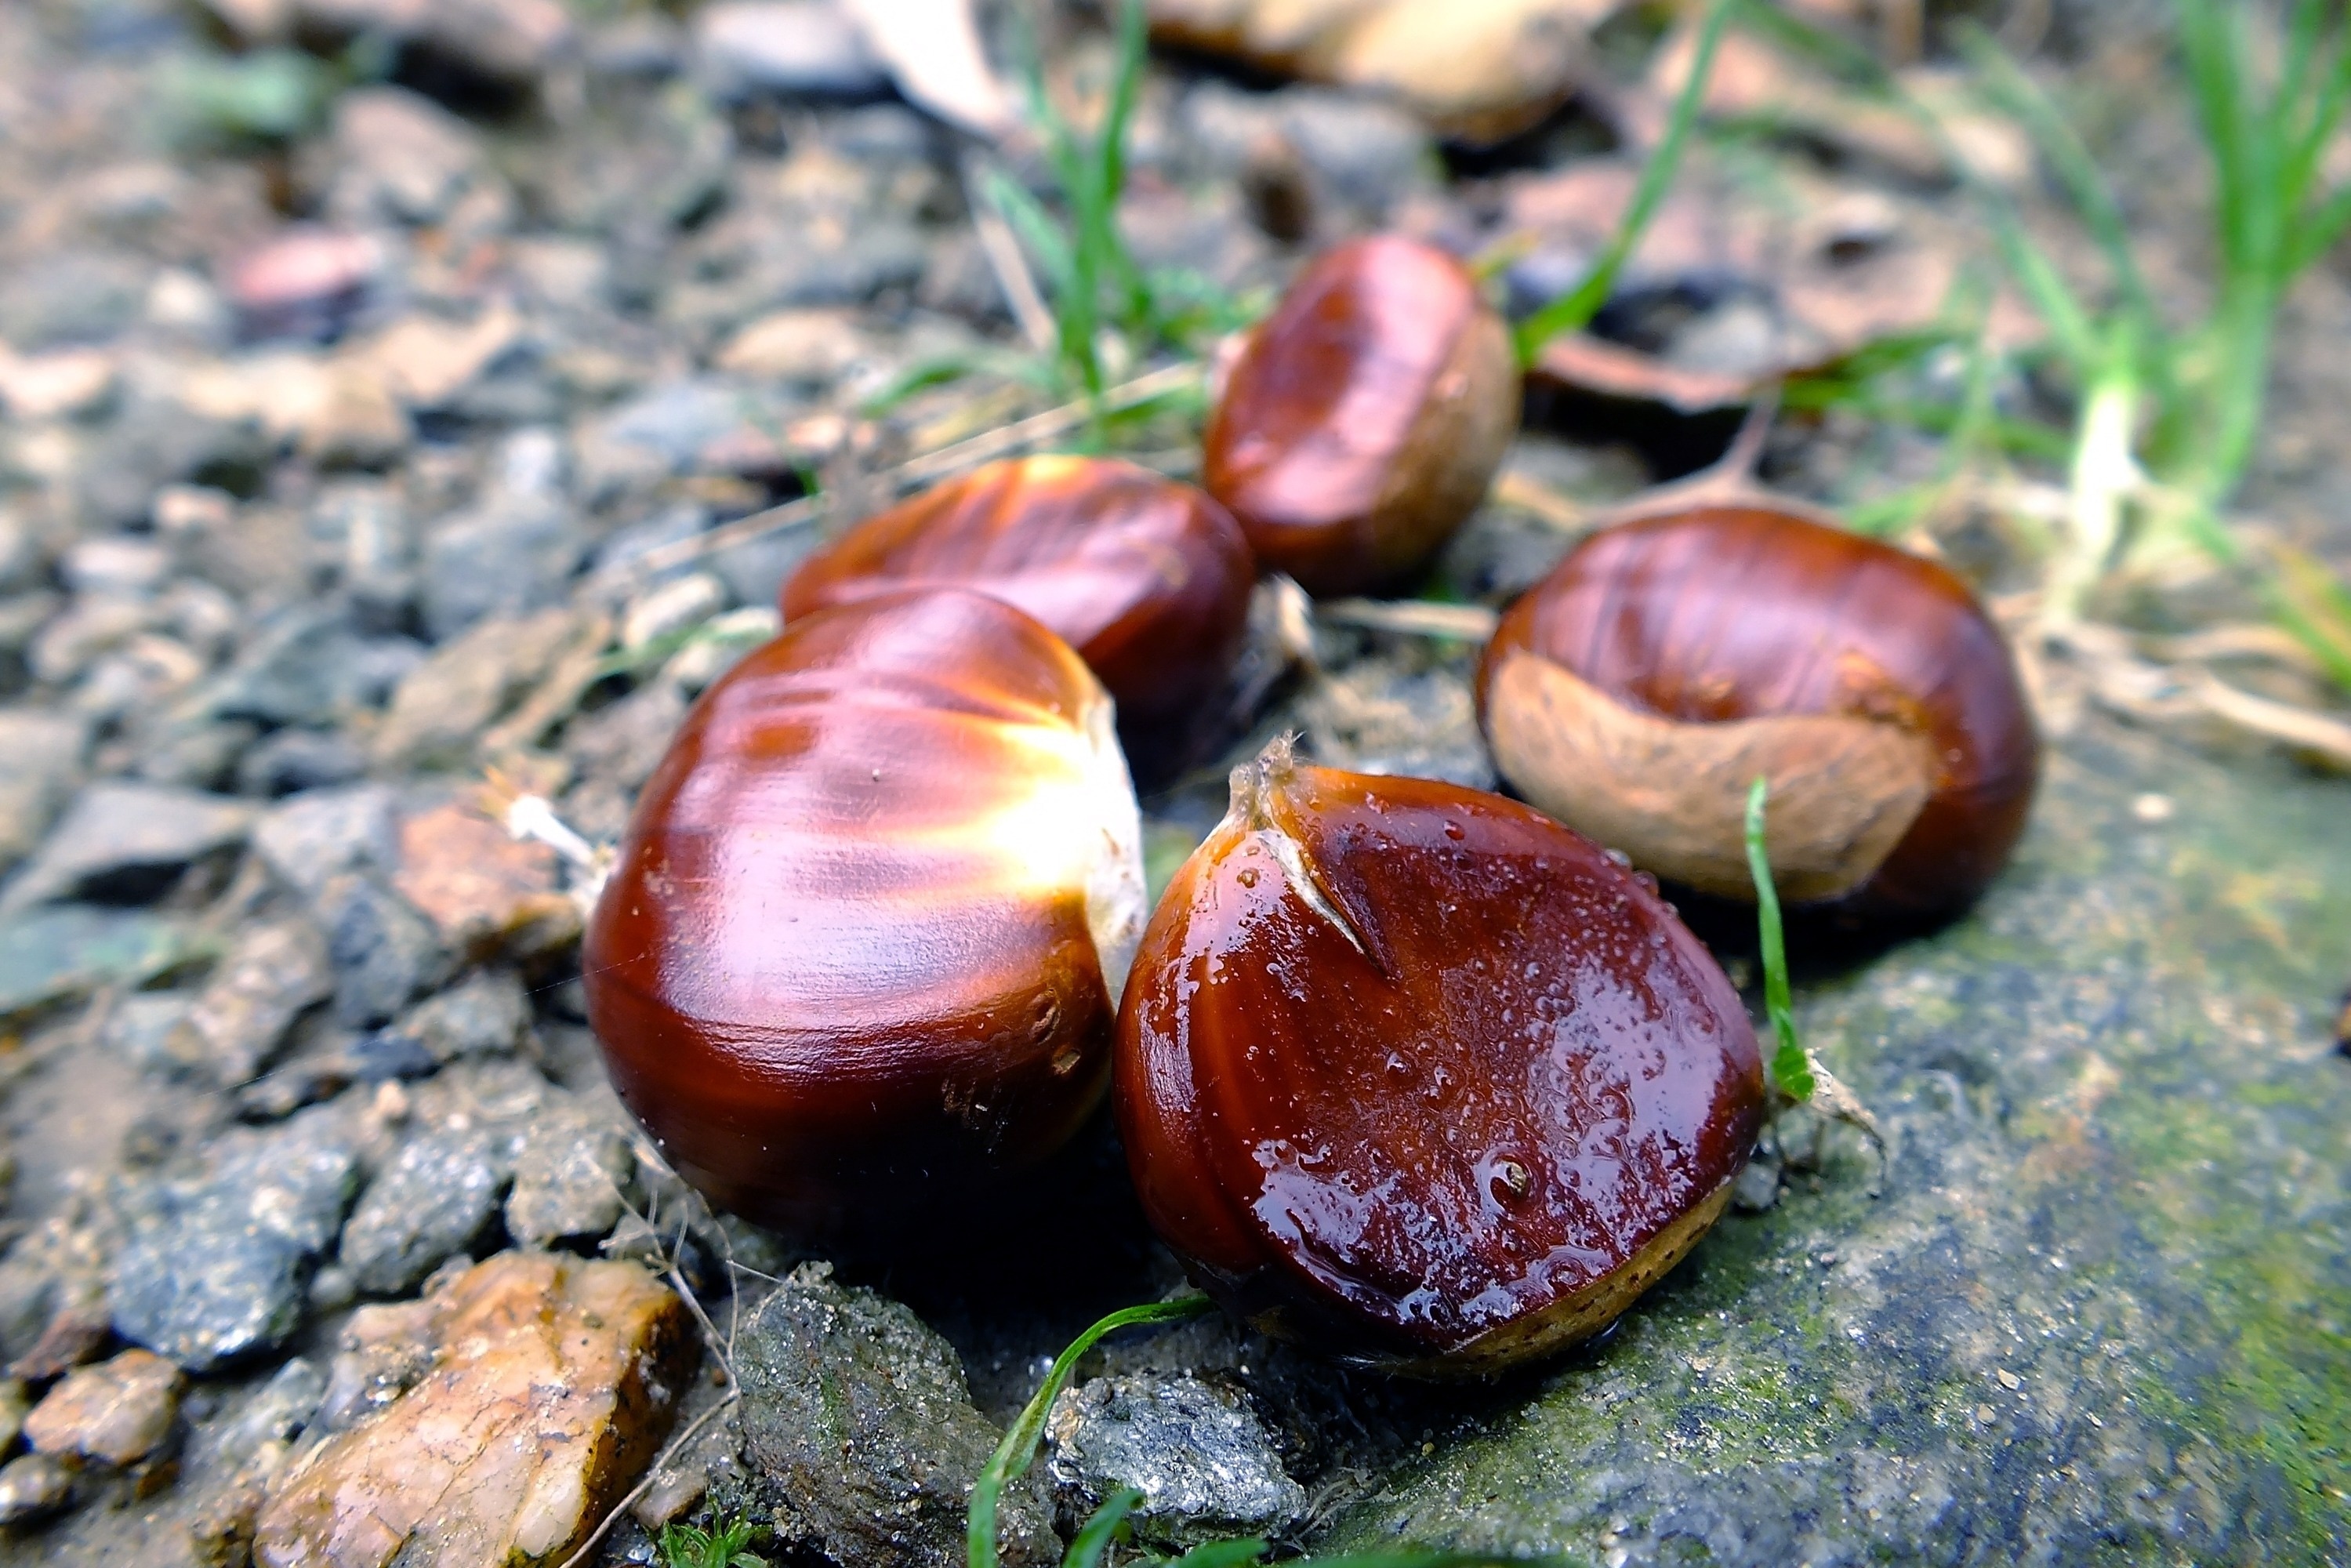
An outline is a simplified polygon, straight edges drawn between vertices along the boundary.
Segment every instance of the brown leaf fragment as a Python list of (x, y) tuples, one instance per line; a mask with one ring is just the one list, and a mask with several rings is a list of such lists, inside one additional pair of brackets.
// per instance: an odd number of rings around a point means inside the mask
[(502, 955), (528, 957), (568, 945), (580, 934), (578, 906), (559, 890), (557, 853), (543, 843), (513, 840), (500, 826), (461, 806), (446, 805), (405, 819), (401, 825), (401, 866), (393, 880), (398, 892), (432, 921), (447, 944), (479, 961)]
[(694, 1345), (681, 1299), (635, 1264), (508, 1251), (473, 1267), (430, 1296), (434, 1369), (375, 1418), (331, 1438), (277, 1485), (256, 1528), (254, 1561), (267, 1568), (484, 1568), (559, 1563), (650, 1463), (667, 1431)]

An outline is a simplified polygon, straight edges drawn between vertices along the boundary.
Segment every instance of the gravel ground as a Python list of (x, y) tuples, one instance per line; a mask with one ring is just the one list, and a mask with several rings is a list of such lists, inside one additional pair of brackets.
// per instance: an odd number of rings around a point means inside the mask
[[(596, 1449), (563, 1526), (642, 1469), (663, 1431), (708, 1416), (597, 1551), (642, 1563), (662, 1521), (747, 1510), (784, 1549), (856, 1567), (959, 1562), (963, 1489), (1054, 1350), (1099, 1312), (1181, 1283), (1132, 1209), (1106, 1127), (1066, 1157), (1064, 1209), (1014, 1217), (984, 1258), (851, 1272), (692, 1205), (606, 1088), (580, 1008), (575, 867), (482, 814), (484, 779), (545, 798), (590, 841), (611, 840), (692, 697), (773, 626), (777, 589), (823, 524), (726, 528), (819, 489), (835, 524), (895, 492), (895, 466), (1048, 406), (1018, 379), (976, 375), (870, 407), (913, 370), (1019, 350), (1022, 334), (972, 218), (964, 135), (909, 106), (853, 34), (794, 15), (790, 51), (720, 7), (256, 0), (21, 0), (0, 11), (0, 1555), (26, 1563), (239, 1563), (384, 1561), (304, 1513), (303, 1456), (416, 1387), (481, 1423), (511, 1409)], [(2342, 788), (2231, 751), (2220, 765), (2088, 717), (2071, 732), (2022, 883), (1932, 948), (1844, 956), (1807, 1003), (1834, 1039), (1901, 1045), (1852, 1078), (1889, 1104), (1909, 1168), (1874, 1208), (1853, 1150), (1765, 1218), (1737, 1218), (1623, 1335), (1540, 1385), (1439, 1393), (1380, 1385), (1208, 1322), (1116, 1352), (1055, 1416), (1055, 1457), (1008, 1511), (1008, 1559), (1044, 1562), (1089, 1500), (1141, 1476), (1168, 1502), (1138, 1518), (1164, 1546), (1226, 1531), (1538, 1544), (1633, 1561), (2244, 1555), (2316, 1561), (2346, 1551), (2343, 1146), (2246, 1067), (2241, 1145), (2192, 1153), (2257, 1197), (2190, 1218), (2153, 1110), (2102, 1132), (2096, 1063), (2163, 1077), (2198, 1051), (2279, 1052), (2314, 1103), (2346, 1109), (2342, 1061), (2308, 1051), (2346, 965), (2279, 952), (2346, 933)], [(1386, 225), (1470, 250), (1531, 225), (1502, 284), (1523, 305), (1574, 273), (1610, 141), (1606, 90), (1496, 152), (1451, 147), (1380, 99), (1169, 57), (1143, 92), (1123, 226), (1140, 260), (1261, 298), (1318, 243)], [(1957, 264), (1977, 237), (1896, 141), (1729, 153), (1698, 172), (1721, 232), (1663, 228), (1611, 333), (1678, 370), (1755, 376), (1788, 350), (1750, 333), (1760, 289), (1826, 341), (1850, 328), (1819, 267)], [(1545, 393), (1491, 502), (1440, 562), (1430, 593), (1498, 605), (1542, 574), (1588, 511), (1714, 456), (1735, 421)], [(1311, 672), (1261, 636), (1264, 699), (1229, 737), (1234, 755), (1289, 727), (1326, 761), (1491, 785), (1461, 643), (1322, 626)], [(2288, 308), (2277, 407), (2251, 501), (2291, 535), (2351, 567), (2351, 455), (2335, 436), (2351, 291), (2329, 262)], [(434, 1499), (446, 1539), (401, 1562), (490, 1563), (507, 1473), (338, 1450), (388, 1498)], [(1869, 495), (1928, 469), (1927, 443), (1857, 436), (1834, 417), (1782, 426), (1769, 471), (1815, 497)], [(2169, 942), (2235, 919), (2201, 977), (2150, 957), (2100, 877), (2143, 849), (2180, 779), (2189, 883), (2129, 861)], [(1222, 811), (1221, 761), (1145, 801), (1153, 863), (1171, 867)], [(637, 1262), (695, 1291), (744, 1377), (738, 1410), (684, 1319), (592, 1259)], [(2075, 1406), (1998, 1418), (2022, 1385), (1989, 1344), (2067, 1321), (2035, 1386), (2067, 1378)], [(2158, 169), (2181, 130), (2156, 113), (2123, 168), (2157, 243), (2189, 232)], [(2130, 76), (2137, 23), (2060, 6), (2056, 40)], [(2115, 1007), (2161, 997), (2136, 1048), (2103, 1044), (2066, 967), (2078, 960)], [(2024, 1299), (2025, 1263), (2087, 1228), (2105, 1273)], [(466, 1333), (494, 1309), (613, 1336), (580, 1354)], [(228, 55), (223, 21), (299, 15), (311, 54)], [(2149, 1394), (2109, 1344), (2180, 1392), (2094, 1453), (2083, 1423)], [(2334, 869), (2280, 891), (2294, 847), (2234, 822), (2302, 823)], [(1135, 437), (1144, 461), (1188, 474), (1190, 428), (1172, 415)], [(2222, 1239), (2234, 1225), (2298, 1229), (2307, 1244), (2245, 1261)], [(611, 1391), (611, 1410), (535, 1407), (533, 1376)], [(2067, 1207), (2065, 1170), (2127, 1207), (2117, 1230)], [(1106, 52), (1088, 20), (1048, 35), (1081, 78)], [(1593, 1393), (1632, 1412), (1604, 1432), (1566, 1407)], [(1631, 23), (1602, 35), (1609, 71), (1650, 40)], [(2243, 1334), (2307, 1335), (2246, 1371)], [(2243, 1263), (2201, 1296), (2165, 1270)], [(373, 19), (407, 42), (330, 51)], [(2282, 1317), (2237, 1312), (2258, 1278)]]

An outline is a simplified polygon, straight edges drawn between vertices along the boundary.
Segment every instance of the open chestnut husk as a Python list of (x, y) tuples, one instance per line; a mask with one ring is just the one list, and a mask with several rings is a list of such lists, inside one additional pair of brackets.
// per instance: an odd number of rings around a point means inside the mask
[(1311, 263), (1250, 336), (1233, 364), (1204, 438), (1203, 485), (1238, 517), (1260, 562), (1319, 595), (1357, 593), (1398, 583), (1429, 560), (1479, 504), (1518, 426), (1521, 391), (1508, 331), (1466, 267), (1441, 249), (1403, 236), (1379, 235), (1339, 246)]
[(1788, 510), (1747, 504), (1707, 505), (1608, 528), (1585, 540), (1505, 613), (1479, 671), (1479, 713), (1499, 773), (1529, 800), (1660, 876), (1717, 896), (1753, 902), (1744, 843), (1745, 795), (1758, 774), (1770, 779), (1769, 857), (1780, 894), (1795, 902), (1928, 917), (1965, 905), (1991, 881), (2022, 835), (2038, 777), (2039, 743), (2011, 649), (1964, 584), (1938, 564)]
[(1186, 749), (1202, 711), (1214, 709), (1245, 643), (1255, 561), (1239, 527), (1221, 505), (1197, 488), (1115, 459), (1046, 455), (997, 462), (870, 517), (812, 555), (784, 585), (780, 606), (789, 622), (823, 606), (912, 587), (962, 587), (990, 594), (1029, 613), (1075, 647), (1113, 696), (1129, 753), (1158, 759)]
[(1254, 1326), (1354, 1362), (1421, 1375), (1484, 1375), (1575, 1342), (1605, 1326), (1688, 1250), (1719, 1214), (1755, 1144), (1766, 1106), (1761, 1056), (1740, 998), (1714, 959), (1648, 885), (1588, 841), (1519, 802), (1442, 782), (1355, 774), (1300, 764), (1282, 741), (1233, 775), (1231, 810), (1176, 877), (1145, 931), (1119, 1019), (1113, 1102), (1134, 1182), (1149, 1219), (1202, 1286)]
[(1102, 686), (1075, 653), (1036, 621), (999, 601), (963, 591), (879, 595), (807, 615), (705, 691), (648, 783), (586, 932), (581, 963), (590, 1019), (616, 1091), (679, 1173), (722, 1207), (803, 1237), (888, 1242), (889, 1229), (1000, 1186), (998, 1176), (1053, 1154), (1098, 1103), (1107, 1083), (1113, 1017), (1144, 912), (1138, 810)]

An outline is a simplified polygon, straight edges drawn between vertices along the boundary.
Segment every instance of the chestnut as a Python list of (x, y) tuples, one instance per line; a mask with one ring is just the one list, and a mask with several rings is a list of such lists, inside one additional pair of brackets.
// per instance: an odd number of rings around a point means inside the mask
[(784, 586), (780, 605), (788, 622), (825, 605), (913, 586), (967, 587), (1003, 600), (1034, 616), (1076, 648), (1112, 694), (1130, 751), (1155, 758), (1179, 749), (1230, 677), (1244, 645), (1255, 564), (1246, 538), (1226, 508), (1200, 490), (1124, 461), (1048, 455), (994, 463), (868, 518), (811, 556)]
[(1770, 504), (1704, 504), (1612, 527), (1587, 538), (1505, 613), (1479, 666), (1479, 713), (1499, 771), (1527, 800), (1663, 877), (1716, 896), (1753, 901), (1742, 831), (1746, 791), (1758, 774), (1770, 779), (1771, 868), (1782, 894), (1794, 902), (1918, 915), (1943, 914), (1972, 901), (2001, 867), (2022, 831), (2037, 779), (2039, 747), (2026, 695), (2007, 644), (1965, 585), (1939, 564)]
[(1482, 1375), (1584, 1338), (1610, 1322), (1688, 1250), (1719, 1214), (1760, 1132), (1766, 1103), (1761, 1055), (1739, 995), (1708, 952), (1645, 882), (1585, 839), (1518, 801), (1439, 781), (1355, 774), (1301, 764), (1282, 740), (1232, 775), (1230, 811), (1177, 874), (1146, 928), (1119, 1016), (1113, 1103), (1135, 1185), (1149, 1219), (1203, 1288), (1255, 1327), (1364, 1364), (1420, 1375)]
[(1203, 485), (1238, 517), (1260, 562), (1319, 595), (1353, 594), (1396, 584), (1428, 561), (1479, 505), (1519, 424), (1520, 381), (1508, 331), (1467, 268), (1447, 253), (1414, 239), (1381, 235), (1339, 246), (1311, 263), (1247, 340), (1234, 362), (1205, 436)]
[(679, 1173), (723, 1208), (804, 1237), (890, 1241), (886, 1228), (1044, 1158), (1066, 1142), (1106, 1090), (1113, 1013), (1145, 912), (1138, 812), (1103, 689), (1072, 649), (1021, 611), (968, 591), (913, 591), (875, 596), (807, 615), (745, 659), (702, 695), (645, 787), (586, 933), (581, 962), (590, 1017), (615, 1090)]

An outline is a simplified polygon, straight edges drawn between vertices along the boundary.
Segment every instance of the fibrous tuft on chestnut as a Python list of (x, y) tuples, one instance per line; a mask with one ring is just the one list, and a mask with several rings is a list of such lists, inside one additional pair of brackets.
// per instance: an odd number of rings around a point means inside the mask
[(1033, 619), (997, 600), (964, 591), (911, 591), (866, 598), (795, 621), (705, 693), (647, 785), (586, 935), (581, 964), (591, 1021), (616, 1090), (678, 1171), (724, 1208), (806, 1236), (870, 1239), (1055, 1152), (1099, 1102), (1107, 1083), (1112, 1019), (1144, 913), (1139, 816), (1102, 687), (1071, 649)]
[(1310, 265), (1250, 336), (1234, 364), (1204, 439), (1203, 485), (1238, 517), (1261, 562), (1319, 595), (1353, 593), (1396, 584), (1427, 562), (1479, 505), (1518, 426), (1520, 383), (1507, 329), (1465, 267), (1440, 249), (1397, 235), (1378, 235), (1337, 246)]
[(1039, 620), (1077, 649), (1116, 700), (1121, 732), (1135, 759), (1159, 766), (1181, 758), (1217, 706), (1243, 646), (1256, 564), (1241, 530), (1223, 506), (1199, 489), (1116, 459), (1046, 455), (996, 462), (868, 518), (811, 556), (785, 585), (780, 604), (788, 622), (825, 606), (914, 587), (965, 587), (1003, 600)]
[(1119, 1019), (1114, 1103), (1134, 1178), (1152, 1223), (1204, 1288), (1253, 1325), (1356, 1362), (1421, 1375), (1483, 1375), (1573, 1342), (1601, 1329), (1687, 1252), (1719, 1213), (1760, 1131), (1765, 1102), (1761, 1054), (1737, 993), (1704, 947), (1645, 883), (1588, 841), (1519, 802), (1441, 782), (1353, 774), (1301, 764), (1280, 742), (1233, 776), (1231, 810), (1174, 880), (1145, 932)]
[(1771, 870), (1791, 900), (1925, 915), (1965, 905), (1995, 876), (2022, 834), (2037, 779), (2039, 749), (2029, 705), (2007, 643), (1963, 583), (1942, 567), (1875, 540), (1771, 506), (1706, 506), (1608, 528), (1583, 542), (1505, 614), (1479, 672), (1479, 712), (1499, 770), (1529, 800), (1660, 876), (1721, 897), (1753, 899), (1742, 834), (1745, 795), (1757, 775), (1770, 779)]

